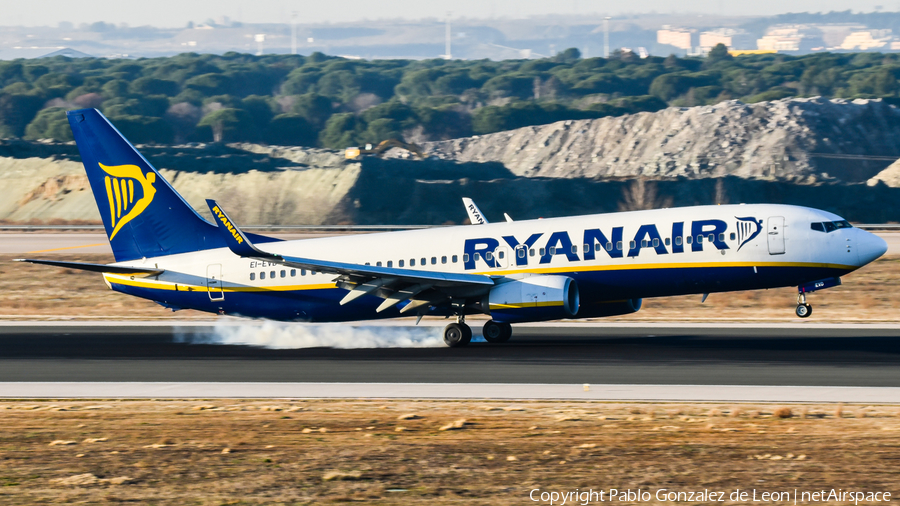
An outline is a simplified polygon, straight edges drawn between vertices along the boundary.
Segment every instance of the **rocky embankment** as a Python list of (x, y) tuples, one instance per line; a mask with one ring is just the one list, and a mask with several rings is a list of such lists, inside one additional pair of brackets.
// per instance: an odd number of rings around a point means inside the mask
[(584, 178), (635, 177), (667, 178), (680, 177), (695, 178), (732, 176), (813, 184), (820, 181), (865, 182), (900, 156), (900, 109), (879, 100), (832, 100), (816, 97), (747, 104), (736, 101), (691, 108), (669, 108), (662, 111), (590, 120), (566, 121), (485, 135), (425, 144), (428, 152), (446, 159), (476, 162), (500, 162), (518, 177)]
[[(815, 98), (786, 100), (748, 105), (732, 101), (712, 106), (667, 110), (599, 120), (562, 122), (476, 137), (431, 143), (425, 147), (432, 156), (425, 160), (404, 159), (395, 152), (382, 159), (370, 157), (348, 162), (340, 151), (247, 144), (159, 146), (138, 146), (143, 153), (201, 214), (209, 215), (203, 199), (217, 198), (241, 224), (427, 224), (460, 223), (467, 219), (459, 198), (474, 197), (489, 219), (498, 220), (504, 211), (519, 219), (605, 212), (629, 208), (746, 202), (790, 203), (827, 209), (853, 220), (869, 222), (900, 221), (900, 164), (889, 165), (900, 156), (900, 110), (879, 100), (842, 101)], [(11, 222), (99, 222), (100, 218), (74, 144), (0, 140), (0, 220)], [(650, 182), (638, 187), (633, 182), (636, 178)]]

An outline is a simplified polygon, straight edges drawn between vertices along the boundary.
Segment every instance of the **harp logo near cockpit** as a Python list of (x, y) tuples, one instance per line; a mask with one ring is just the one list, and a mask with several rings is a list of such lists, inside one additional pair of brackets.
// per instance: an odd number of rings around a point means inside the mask
[(754, 217), (734, 217), (739, 221), (736, 223), (737, 233), (737, 237), (739, 245), (737, 250), (739, 251), (741, 247), (752, 240), (759, 235), (762, 229), (762, 220), (758, 220)]
[(123, 226), (137, 217), (150, 205), (156, 192), (154, 185), (157, 175), (153, 172), (149, 172), (145, 175), (137, 165), (106, 166), (100, 163), (100, 167), (107, 175), (104, 180), (109, 205), (110, 221), (113, 228), (108, 239), (112, 240)]

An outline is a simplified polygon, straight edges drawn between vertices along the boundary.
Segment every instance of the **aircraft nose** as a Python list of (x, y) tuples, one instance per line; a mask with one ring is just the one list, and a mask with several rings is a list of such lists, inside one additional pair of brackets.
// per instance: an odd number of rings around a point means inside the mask
[(859, 257), (859, 265), (863, 266), (875, 260), (885, 254), (888, 248), (886, 241), (874, 234), (860, 230), (861, 233), (857, 242), (857, 249)]

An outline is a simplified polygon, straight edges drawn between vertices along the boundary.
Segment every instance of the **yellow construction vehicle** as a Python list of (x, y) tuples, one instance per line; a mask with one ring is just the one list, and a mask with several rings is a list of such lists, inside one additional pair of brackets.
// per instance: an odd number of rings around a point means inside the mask
[(408, 143), (395, 139), (387, 139), (374, 146), (367, 144), (365, 148), (353, 147), (348, 147), (345, 151), (345, 159), (355, 159), (365, 155), (381, 156), (383, 153), (392, 148), (398, 148), (403, 149), (413, 154), (422, 160), (427, 156), (421, 147), (412, 143)]

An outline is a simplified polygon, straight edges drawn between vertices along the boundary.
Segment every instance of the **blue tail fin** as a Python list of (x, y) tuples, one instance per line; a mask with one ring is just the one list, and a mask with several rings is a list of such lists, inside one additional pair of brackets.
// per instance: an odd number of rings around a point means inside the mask
[(67, 112), (67, 116), (107, 233), (116, 261), (121, 261), (198, 251), (226, 246), (216, 226), (199, 215), (113, 125), (97, 109), (83, 109)]

